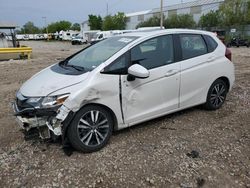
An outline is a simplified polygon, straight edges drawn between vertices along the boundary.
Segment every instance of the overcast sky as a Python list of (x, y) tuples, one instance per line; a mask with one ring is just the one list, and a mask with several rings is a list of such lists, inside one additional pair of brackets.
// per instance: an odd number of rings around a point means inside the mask
[[(41, 17), (46, 17), (48, 23), (57, 21), (62, 20), (67, 20), (73, 23), (77, 22), (78, 23), (82, 22), (88, 19), (88, 14), (99, 14), (102, 16), (106, 16), (106, 6), (108, 2), (109, 14), (113, 14), (119, 11), (122, 12), (128, 13), (146, 10), (159, 7), (160, 5), (160, 0), (0, 0), (0, 22), (10, 22), (18, 24), (20, 26), (24, 25), (28, 21), (32, 21), (36, 25), (41, 27), (45, 25), (45, 20)], [(165, 6), (174, 4), (178, 4), (184, 2), (195, 1), (193, 0), (163, 0)]]

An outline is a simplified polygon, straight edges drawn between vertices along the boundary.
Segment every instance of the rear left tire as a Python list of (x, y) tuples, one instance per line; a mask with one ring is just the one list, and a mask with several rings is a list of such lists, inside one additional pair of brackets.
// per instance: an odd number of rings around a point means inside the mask
[(220, 108), (224, 103), (225, 102), (228, 91), (228, 87), (226, 83), (221, 79), (217, 79), (211, 86), (208, 92), (207, 97), (206, 103), (204, 105), (205, 109), (210, 110), (216, 110)]

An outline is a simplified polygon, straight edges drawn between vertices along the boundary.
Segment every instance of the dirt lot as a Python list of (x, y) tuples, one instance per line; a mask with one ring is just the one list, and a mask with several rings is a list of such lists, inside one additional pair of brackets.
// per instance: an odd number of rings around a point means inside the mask
[[(24, 141), (23, 137), (12, 114), (10, 103), (14, 99), (15, 93), (22, 83), (38, 71), (79, 50), (83, 46), (72, 46), (68, 43), (54, 42), (22, 42), (32, 47), (34, 51), (32, 60), (15, 60), (0, 62), (0, 141), (0, 187), (132, 187), (250, 187), (250, 49), (244, 48), (233, 48), (233, 58), (236, 68), (236, 83), (223, 108), (217, 111), (208, 112), (197, 107), (157, 119), (119, 132), (112, 136), (108, 146), (96, 153), (86, 154), (75, 152), (69, 157), (64, 154), (60, 144), (32, 141)], [(199, 151), (199, 157), (195, 158), (186, 155), (193, 150)]]

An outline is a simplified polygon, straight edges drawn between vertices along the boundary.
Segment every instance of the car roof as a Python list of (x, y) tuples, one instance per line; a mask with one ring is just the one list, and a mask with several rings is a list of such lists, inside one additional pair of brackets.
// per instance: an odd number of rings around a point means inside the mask
[(205, 34), (215, 36), (215, 34), (211, 32), (200, 30), (183, 29), (159, 29), (155, 30), (149, 30), (135, 31), (123, 34), (122, 36), (134, 36), (138, 37), (142, 39), (143, 38), (147, 38), (151, 36), (155, 36), (159, 35), (170, 34), (184, 33), (193, 34)]

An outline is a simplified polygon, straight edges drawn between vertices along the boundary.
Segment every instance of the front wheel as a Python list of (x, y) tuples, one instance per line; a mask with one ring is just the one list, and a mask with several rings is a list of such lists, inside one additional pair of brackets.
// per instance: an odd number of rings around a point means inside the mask
[(70, 142), (74, 148), (80, 151), (85, 152), (91, 152), (96, 151), (100, 149), (106, 145), (111, 136), (113, 129), (113, 125), (114, 125), (112, 116), (111, 115), (105, 108), (98, 106), (92, 105), (90, 105), (83, 108), (77, 113), (72, 122), (67, 132), (67, 135)]
[(210, 110), (216, 110), (220, 108), (222, 106), (226, 99), (226, 96), (228, 92), (228, 87), (224, 81), (220, 79), (217, 79), (211, 86), (208, 92), (206, 103), (204, 105), (205, 109)]

